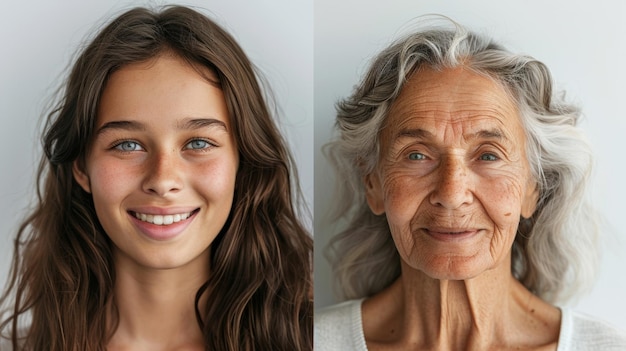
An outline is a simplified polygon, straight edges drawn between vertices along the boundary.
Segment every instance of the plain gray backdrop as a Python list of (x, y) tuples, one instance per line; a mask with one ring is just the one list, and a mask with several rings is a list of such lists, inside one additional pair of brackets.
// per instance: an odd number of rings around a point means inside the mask
[[(1, 54), (0, 59), (0, 221), (0, 286), (4, 286), (12, 254), (12, 242), (19, 224), (23, 219), (34, 195), (34, 174), (40, 151), (39, 133), (40, 117), (49, 98), (59, 85), (74, 54), (97, 29), (124, 10), (137, 6), (159, 7), (164, 1), (132, 1), (26, 0), (18, 2), (3, 3), (0, 19)], [(191, 5), (215, 20), (234, 36), (251, 60), (268, 80), (280, 108), (279, 125), (288, 141), (297, 164), (305, 202), (312, 213), (313, 190), (313, 0), (283, 0), (261, 1), (239, 0), (178, 1), (182, 5)]]
[(445, 15), (473, 30), (492, 36), (514, 52), (526, 53), (545, 63), (551, 70), (558, 87), (567, 91), (570, 100), (582, 106), (585, 116), (582, 126), (586, 131), (594, 149), (596, 158), (595, 177), (593, 181), (594, 201), (608, 222), (603, 231), (607, 238), (603, 251), (603, 260), (597, 283), (591, 293), (572, 305), (577, 309), (604, 319), (626, 331), (626, 276), (626, 231), (623, 226), (626, 195), (626, 170), (623, 151), (626, 147), (626, 113), (624, 107), (626, 71), (623, 61), (626, 56), (626, 31), (622, 19), (626, 11), (626, 3), (616, 1), (526, 0), (503, 1), (491, 0), (457, 1), (425, 0), (388, 1), (366, 0), (315, 0), (315, 193), (315, 301), (318, 308), (339, 301), (332, 293), (330, 270), (323, 254), (328, 238), (337, 231), (325, 218), (332, 199), (334, 183), (332, 171), (319, 149), (331, 138), (335, 112), (333, 104), (339, 99), (348, 95), (364, 72), (372, 56), (388, 45), (392, 40), (416, 23), (416, 17), (434, 13)]

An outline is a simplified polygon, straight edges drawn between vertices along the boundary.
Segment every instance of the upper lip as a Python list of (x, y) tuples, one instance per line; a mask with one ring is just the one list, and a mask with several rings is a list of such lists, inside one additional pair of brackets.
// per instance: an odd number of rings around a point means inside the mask
[(431, 232), (442, 233), (456, 233), (473, 232), (477, 231), (480, 229), (472, 228), (448, 227), (427, 227), (426, 230)]
[(130, 208), (129, 207), (128, 211), (133, 213), (137, 213), (153, 215), (172, 215), (192, 212), (198, 209), (198, 207), (182, 206), (175, 207), (171, 207), (163, 208), (165, 207), (145, 206)]

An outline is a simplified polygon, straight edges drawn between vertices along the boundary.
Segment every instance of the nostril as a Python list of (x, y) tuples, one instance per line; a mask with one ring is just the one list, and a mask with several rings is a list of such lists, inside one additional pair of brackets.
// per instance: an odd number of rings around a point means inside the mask
[(162, 157), (154, 161), (155, 163), (154, 167), (146, 172), (146, 175), (142, 185), (144, 192), (159, 196), (164, 196), (169, 193), (176, 193), (183, 189), (183, 185), (182, 174), (183, 170), (170, 162), (164, 161)]

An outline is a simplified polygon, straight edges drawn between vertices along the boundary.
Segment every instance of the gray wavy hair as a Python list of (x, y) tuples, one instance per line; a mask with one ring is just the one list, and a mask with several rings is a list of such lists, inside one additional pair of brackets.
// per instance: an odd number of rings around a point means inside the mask
[(590, 285), (597, 267), (598, 220), (590, 204), (587, 184), (591, 173), (592, 155), (590, 148), (577, 124), (581, 114), (578, 108), (564, 101), (564, 94), (554, 94), (551, 76), (546, 66), (531, 57), (512, 53), (485, 36), (476, 34), (453, 22), (451, 26), (427, 28), (411, 34), (395, 42), (376, 57), (360, 83), (349, 97), (337, 103), (336, 127), (339, 132), (338, 138), (325, 146), (325, 152), (336, 170), (338, 183), (336, 219), (347, 220), (347, 228), (330, 240), (326, 253), (331, 263), (340, 292), (346, 298), (356, 298), (369, 296), (387, 287), (400, 275), (400, 259), (391, 236), (385, 216), (375, 216), (367, 206), (362, 178), (375, 168), (379, 154), (379, 132), (390, 107), (402, 89), (407, 77), (424, 65), (438, 70), (462, 66), (489, 77), (502, 84), (517, 104), (527, 138), (527, 155), (532, 174), (538, 185), (539, 197), (537, 209), (531, 219), (521, 219), (512, 250), (512, 274), (530, 291), (549, 302), (563, 302), (575, 296)]

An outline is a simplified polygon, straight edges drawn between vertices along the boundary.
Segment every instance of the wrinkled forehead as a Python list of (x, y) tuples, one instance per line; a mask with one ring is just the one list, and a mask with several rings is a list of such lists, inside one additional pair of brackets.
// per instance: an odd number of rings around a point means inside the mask
[(438, 138), (444, 143), (457, 141), (479, 133), (498, 133), (515, 143), (524, 144), (525, 135), (516, 103), (503, 85), (491, 78), (463, 67), (438, 70), (422, 67), (408, 78), (399, 95), (391, 106), (381, 132), (381, 142), (385, 143), (395, 138), (405, 130), (419, 130)]

